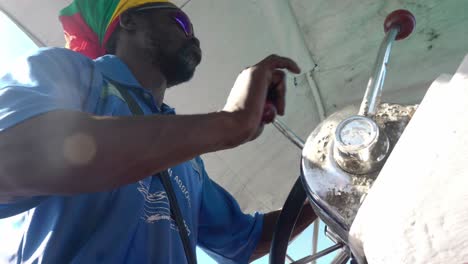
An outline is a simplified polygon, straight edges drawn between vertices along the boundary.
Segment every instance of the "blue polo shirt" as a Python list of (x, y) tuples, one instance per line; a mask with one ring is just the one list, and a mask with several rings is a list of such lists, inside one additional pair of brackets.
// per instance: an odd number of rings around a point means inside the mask
[[(167, 195), (158, 177), (149, 175), (146, 179), (111, 191), (70, 196), (30, 197), (0, 205), (0, 219), (27, 211), (26, 230), (17, 251), (18, 263), (172, 263), (177, 264), (186, 263), (183, 247), (174, 220), (171, 216)], [(81, 111), (103, 116), (130, 116), (131, 112), (118, 91), (110, 80), (126, 88), (139, 104), (146, 115), (159, 114), (175, 114), (174, 110), (165, 104), (158, 110), (151, 94), (140, 86), (125, 64), (115, 56), (107, 55), (94, 61), (74, 52), (59, 47), (40, 50), (16, 63), (12, 71), (0, 79), (0, 132), (32, 117), (54, 110), (68, 110)], [(198, 245), (220, 263), (247, 263), (257, 244), (261, 233), (263, 218), (261, 214), (249, 215), (243, 214), (234, 198), (208, 177), (201, 159), (197, 158), (170, 168), (169, 172), (184, 219), (188, 228), (190, 241), (193, 249)], [(9, 239), (0, 235), (0, 240)]]

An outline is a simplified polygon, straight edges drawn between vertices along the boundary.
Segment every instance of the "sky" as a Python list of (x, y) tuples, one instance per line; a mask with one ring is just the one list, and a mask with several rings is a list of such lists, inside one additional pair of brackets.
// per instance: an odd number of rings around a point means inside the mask
[[(4, 14), (0, 12), (0, 35), (4, 41), (0, 41), (0, 76), (4, 72), (8, 70), (8, 68), (16, 58), (37, 48), (37, 46), (12, 22)], [(21, 238), (22, 232), (22, 216), (21, 215), (6, 219), (0, 220), (0, 264), (4, 261), (3, 257), (10, 252), (14, 252)], [(312, 226), (307, 229), (293, 241), (288, 249), (288, 253), (293, 259), (297, 260), (310, 254), (312, 247), (312, 238), (313, 228)], [(319, 250), (323, 249), (332, 245), (330, 240), (323, 235), (324, 226), (321, 222), (319, 235), (320, 234), (318, 246)], [(215, 264), (217, 263), (213, 260), (201, 250), (197, 249), (198, 262), (201, 264)], [(332, 253), (328, 256), (320, 259), (316, 264), (321, 264), (330, 263), (333, 255)], [(268, 255), (254, 262), (254, 264), (268, 264)]]

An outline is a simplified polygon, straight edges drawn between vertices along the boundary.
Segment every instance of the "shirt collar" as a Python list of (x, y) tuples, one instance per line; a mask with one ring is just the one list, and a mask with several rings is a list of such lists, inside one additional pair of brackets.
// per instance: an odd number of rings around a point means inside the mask
[(104, 55), (104, 56), (97, 58), (95, 61), (98, 68), (104, 76), (123, 85), (137, 87), (142, 88), (138, 81), (135, 78), (126, 64), (115, 55)]
[[(105, 55), (98, 58), (95, 61), (96, 66), (106, 78), (108, 78), (123, 85), (136, 88), (141, 89), (142, 92), (146, 90), (141, 86), (125, 63), (115, 55)], [(175, 109), (164, 103), (163, 103), (159, 111), (165, 114), (175, 114)]]

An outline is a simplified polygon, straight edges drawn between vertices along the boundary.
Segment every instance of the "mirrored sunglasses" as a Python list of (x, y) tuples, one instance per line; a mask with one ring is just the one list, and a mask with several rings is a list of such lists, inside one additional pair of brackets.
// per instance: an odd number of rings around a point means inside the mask
[(177, 8), (171, 5), (165, 5), (161, 4), (163, 5), (154, 5), (138, 7), (134, 9), (132, 9), (132, 12), (135, 12), (153, 9), (172, 9), (176, 10), (176, 11), (170, 14), (171, 18), (178, 24), (185, 33), (187, 37), (193, 37), (194, 33), (193, 25), (192, 24), (188, 16)]

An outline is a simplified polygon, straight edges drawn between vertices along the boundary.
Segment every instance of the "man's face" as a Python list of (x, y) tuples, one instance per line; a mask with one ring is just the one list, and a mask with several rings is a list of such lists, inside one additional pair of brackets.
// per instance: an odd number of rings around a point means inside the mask
[(158, 67), (166, 78), (168, 83), (168, 87), (176, 85), (190, 80), (193, 76), (196, 68), (201, 61), (202, 55), (199, 40), (194, 35), (190, 35), (190, 29), (185, 27), (191, 26), (189, 19), (180, 9), (171, 8), (165, 9), (157, 9), (143, 10), (147, 14), (143, 14), (145, 23), (142, 23), (142, 30), (144, 34), (144, 48), (155, 67)]

